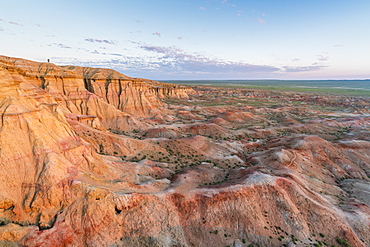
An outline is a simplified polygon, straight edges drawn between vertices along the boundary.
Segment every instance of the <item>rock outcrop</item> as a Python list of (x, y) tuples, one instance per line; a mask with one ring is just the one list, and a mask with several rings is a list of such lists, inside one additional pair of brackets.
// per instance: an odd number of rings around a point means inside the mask
[[(252, 107), (233, 102), (233, 95), (245, 91), (227, 90), (225, 94), (219, 89), (205, 93), (199, 90), (188, 100), (188, 93), (194, 93), (189, 88), (148, 80), (127, 77), (113, 70), (54, 65), (1, 56), (0, 64), (0, 245), (9, 246), (223, 246), (319, 246), (328, 245), (365, 247), (370, 245), (370, 207), (368, 198), (370, 167), (370, 125), (367, 117), (362, 115), (335, 119), (320, 118), (316, 115), (333, 117), (332, 113), (313, 111), (295, 107)], [(253, 98), (268, 97), (268, 93), (247, 92)], [(162, 100), (169, 98), (175, 103), (167, 108)], [(220, 95), (230, 101), (229, 106), (216, 96)], [(209, 105), (207, 96), (220, 101)]]
[(9, 74), (19, 82), (26, 82), (43, 90), (48, 93), (48, 97), (52, 97), (65, 111), (63, 112), (76, 115), (75, 119), (80, 119), (93, 125), (115, 130), (127, 130), (131, 128), (135, 128), (136, 124), (141, 124), (136, 121), (136, 117), (149, 117), (163, 113), (157, 109), (164, 104), (159, 99), (169, 97), (184, 98), (188, 97), (187, 92), (192, 90), (186, 87), (149, 80), (137, 78), (131, 78), (110, 69), (89, 68), (85, 67), (67, 66), (60, 67), (50, 63), (39, 63), (22, 59), (12, 58), (1, 56), (0, 61), (2, 68), (7, 70)]

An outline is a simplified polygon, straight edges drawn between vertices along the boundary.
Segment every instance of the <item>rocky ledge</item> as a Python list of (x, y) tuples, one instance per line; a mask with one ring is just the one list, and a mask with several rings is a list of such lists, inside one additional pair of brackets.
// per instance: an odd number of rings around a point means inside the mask
[[(227, 246), (370, 246), (370, 240), (370, 188), (370, 118), (364, 113), (370, 104), (368, 99), (343, 96), (319, 95), (326, 100), (312, 100), (312, 95), (291, 93), (202, 87), (190, 88), (143, 79), (131, 78), (112, 70), (54, 65), (1, 56), (0, 61), (0, 226), (0, 246)], [(362, 102), (354, 105), (334, 105), (330, 102)]]

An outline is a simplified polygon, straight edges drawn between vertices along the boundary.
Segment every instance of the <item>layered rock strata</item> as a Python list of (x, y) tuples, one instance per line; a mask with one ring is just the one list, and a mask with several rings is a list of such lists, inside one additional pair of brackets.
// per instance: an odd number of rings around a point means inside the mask
[[(243, 104), (244, 98), (229, 97), (219, 98), (221, 89), (205, 93), (199, 90), (187, 101), (191, 89), (149, 80), (130, 78), (112, 70), (53, 65), (6, 57), (0, 57), (0, 237), (0, 245), (9, 246), (254, 246), (369, 246), (370, 208), (368, 197), (370, 168), (370, 122), (368, 116), (358, 115), (332, 118), (337, 113), (305, 109), (292, 106), (271, 107), (267, 105), (253, 107)], [(171, 98), (174, 103), (168, 108), (161, 100)], [(252, 93), (253, 98), (260, 98), (262, 94)], [(220, 101), (209, 101), (207, 96)]]

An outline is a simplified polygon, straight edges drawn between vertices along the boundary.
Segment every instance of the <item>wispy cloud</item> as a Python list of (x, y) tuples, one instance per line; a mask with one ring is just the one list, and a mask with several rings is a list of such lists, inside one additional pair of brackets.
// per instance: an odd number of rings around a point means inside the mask
[(22, 24), (15, 22), (11, 21), (7, 21), (3, 19), (0, 18), (0, 21), (6, 22), (10, 24), (20, 26), (24, 26)]
[(309, 66), (285, 66), (282, 68), (286, 71), (285, 72), (291, 73), (300, 72), (305, 72), (316, 71), (321, 70), (329, 66), (321, 65), (311, 65)]
[[(73, 47), (60, 43), (54, 43), (46, 45), (51, 47), (52, 46), (56, 46), (63, 49), (73, 49)], [(86, 49), (83, 50), (86, 51)]]
[(321, 61), (326, 61), (330, 58), (328, 56), (318, 55), (316, 55), (320, 58), (317, 58)]
[(199, 7), (200, 10), (206, 10), (206, 8), (204, 7)]
[(14, 22), (7, 22), (13, 25), (22, 26), (24, 26), (22, 24)]
[(86, 38), (85, 41), (93, 43), (104, 43), (114, 45), (117, 43), (111, 40), (109, 40), (103, 39), (105, 40), (90, 38)]
[(222, 3), (225, 4), (230, 5), (228, 6), (236, 7), (236, 5), (231, 3), (230, 4), (228, 0), (222, 0)]
[(102, 55), (110, 56), (114, 56), (123, 57), (123, 55), (118, 53), (108, 53), (100, 52), (96, 50), (92, 51), (90, 51), (91, 54)]
[(273, 66), (261, 65), (257, 65), (241, 62), (226, 61), (215, 58), (211, 58), (199, 53), (189, 53), (175, 46), (168, 47), (147, 45), (141, 45), (140, 48), (147, 51), (156, 53), (157, 57), (151, 61), (161, 70), (186, 73), (210, 74), (251, 73), (260, 73), (264, 72), (267, 73), (276, 72), (280, 70), (279, 68)]
[(168, 54), (172, 52), (174, 52), (172, 51), (174, 50), (169, 47), (153, 46), (146, 45), (139, 47), (145, 50), (150, 51), (151, 51), (159, 53)]
[(258, 16), (257, 20), (259, 23), (264, 24), (266, 23), (266, 21), (259, 17)]
[(71, 49), (73, 48), (64, 44), (58, 43), (52, 43), (55, 45), (61, 48), (66, 49)]
[(184, 38), (182, 36), (178, 36), (177, 39), (182, 40)]
[(332, 47), (344, 47), (346, 45), (342, 44), (337, 44), (339, 45), (335, 45)]
[(156, 32), (151, 35), (157, 35), (155, 36), (161, 37), (161, 33), (160, 32)]
[[(100, 49), (94, 50), (88, 50), (84, 48), (76, 48), (81, 49), (85, 52), (96, 55), (96, 59), (77, 60), (73, 60), (65, 58), (53, 59), (53, 61), (59, 62), (65, 64), (70, 64), (84, 66), (112, 68), (130, 76), (136, 77), (170, 79), (184, 79), (217, 78), (221, 79), (240, 78), (277, 78), (286, 75), (291, 74), (295, 75), (299, 73), (319, 71), (324, 69), (329, 66), (324, 65), (320, 58), (327, 58), (324, 56), (320, 56), (316, 63), (313, 63), (307, 66), (277, 66), (260, 64), (256, 64), (240, 61), (230, 61), (207, 55), (203, 53), (187, 51), (176, 46), (158, 46), (135, 41), (129, 41), (133, 46), (130, 50), (139, 49), (132, 53), (128, 53), (122, 54)], [(302, 61), (298, 58), (294, 58), (292, 62)], [(61, 44), (53, 44), (62, 47)]]
[(114, 53), (109, 53), (106, 55), (115, 56), (123, 57), (123, 55), (122, 54)]

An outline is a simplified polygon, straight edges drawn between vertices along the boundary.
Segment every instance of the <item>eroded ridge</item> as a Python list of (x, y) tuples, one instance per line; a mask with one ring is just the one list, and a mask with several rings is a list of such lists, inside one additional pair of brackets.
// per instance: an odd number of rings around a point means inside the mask
[(1, 56), (0, 61), (0, 172), (0, 244), (32, 246), (322, 246), (370, 246), (369, 167), (370, 162), (369, 99), (361, 97), (239, 89), (235, 88), (196, 87), (190, 88), (148, 80), (128, 77), (112, 70), (69, 66), (60, 67), (49, 63), (40, 63)]

